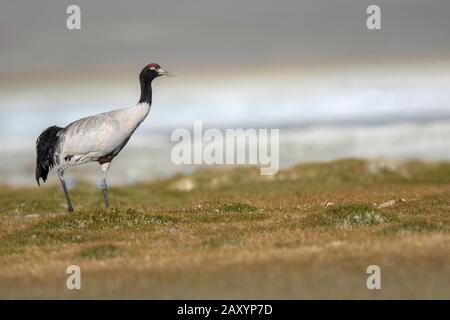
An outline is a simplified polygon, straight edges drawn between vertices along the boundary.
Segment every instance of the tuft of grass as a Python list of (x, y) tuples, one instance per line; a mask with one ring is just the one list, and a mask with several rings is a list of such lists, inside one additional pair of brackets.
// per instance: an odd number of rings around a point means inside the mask
[(312, 215), (307, 219), (310, 226), (317, 227), (331, 227), (348, 229), (349, 228), (364, 226), (373, 226), (382, 223), (394, 221), (394, 218), (392, 214), (384, 212), (380, 210), (371, 204), (365, 203), (350, 203), (348, 204), (344, 204), (327, 208), (318, 214)]
[(97, 245), (83, 250), (78, 254), (83, 258), (94, 260), (104, 259), (108, 258), (112, 258), (121, 255), (124, 251), (124, 249), (111, 244), (100, 244), (102, 245)]

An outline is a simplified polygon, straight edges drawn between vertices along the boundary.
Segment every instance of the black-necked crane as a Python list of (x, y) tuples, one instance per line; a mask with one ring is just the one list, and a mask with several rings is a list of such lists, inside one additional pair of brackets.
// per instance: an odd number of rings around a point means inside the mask
[(64, 179), (64, 170), (69, 167), (91, 162), (97, 162), (101, 165), (102, 175), (101, 187), (103, 192), (105, 208), (109, 206), (106, 177), (111, 162), (127, 143), (134, 132), (148, 114), (152, 103), (152, 80), (160, 76), (169, 74), (157, 64), (151, 63), (144, 67), (139, 76), (141, 91), (140, 99), (136, 106), (119, 109), (80, 119), (64, 127), (52, 126), (42, 132), (36, 142), (36, 178), (38, 185), (40, 177), (45, 183), (50, 169), (55, 165), (67, 202), (69, 212), (73, 212), (73, 208)]

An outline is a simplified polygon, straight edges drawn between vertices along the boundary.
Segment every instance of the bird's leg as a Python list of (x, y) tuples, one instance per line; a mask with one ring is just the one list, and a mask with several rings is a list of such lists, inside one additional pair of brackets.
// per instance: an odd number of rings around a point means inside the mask
[(102, 174), (103, 173), (101, 184), (102, 192), (103, 190), (104, 201), (105, 207), (108, 208), (109, 206), (108, 194), (107, 187), (106, 178), (107, 172), (109, 168), (111, 162), (101, 163)]
[(61, 182), (64, 193), (68, 204), (68, 212), (72, 212), (74, 211), (72, 205), (68, 192), (65, 182), (64, 177), (64, 170), (60, 168), (60, 169), (56, 170), (58, 171), (58, 176)]

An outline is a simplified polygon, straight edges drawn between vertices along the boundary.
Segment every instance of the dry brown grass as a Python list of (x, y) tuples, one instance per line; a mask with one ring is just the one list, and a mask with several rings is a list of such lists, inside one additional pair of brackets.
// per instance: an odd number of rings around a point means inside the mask
[[(57, 186), (24, 189), (0, 188), (0, 298), (289, 298), (450, 298), (450, 164), (409, 163), (400, 165), (354, 160), (344, 160), (330, 163), (303, 165), (283, 171), (274, 177), (260, 177), (256, 168), (200, 170), (190, 177), (178, 176), (168, 180), (110, 190), (112, 210), (99, 209), (102, 203), (101, 192), (88, 185), (79, 186), (71, 191), (76, 211), (74, 215), (66, 214), (64, 197)], [(69, 264), (78, 264), (82, 271), (82, 290), (69, 291), (65, 287), (66, 269)], [(366, 267), (373, 263), (382, 268), (382, 290), (371, 291), (366, 288)]]

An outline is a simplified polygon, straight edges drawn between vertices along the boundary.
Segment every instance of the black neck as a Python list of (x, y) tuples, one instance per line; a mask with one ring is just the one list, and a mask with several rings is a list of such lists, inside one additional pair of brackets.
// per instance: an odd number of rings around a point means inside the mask
[(152, 102), (152, 93), (151, 80), (153, 79), (148, 79), (145, 77), (140, 77), (141, 93), (140, 99), (138, 103), (148, 103), (150, 106)]

